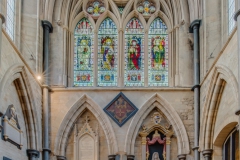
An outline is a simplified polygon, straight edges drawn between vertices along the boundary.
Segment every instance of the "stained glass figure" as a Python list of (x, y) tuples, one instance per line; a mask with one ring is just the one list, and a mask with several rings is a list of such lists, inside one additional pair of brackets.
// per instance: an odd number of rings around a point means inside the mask
[(168, 39), (167, 28), (163, 21), (159, 18), (156, 18), (152, 23), (150, 26), (149, 31), (148, 44), (149, 48), (148, 50), (149, 54), (148, 67), (148, 85), (151, 86), (168, 86)]
[(152, 2), (148, 0), (143, 0), (141, 1), (137, 4), (137, 8), (138, 12), (144, 15), (145, 16), (149, 16), (149, 15), (154, 13), (156, 11), (155, 4)]
[(88, 19), (84, 18), (77, 23), (77, 24), (75, 28), (74, 35), (75, 40), (74, 47), (74, 86), (93, 86), (93, 60), (94, 56), (93, 49), (93, 30), (91, 24)]
[(117, 86), (117, 54), (118, 46), (117, 48), (118, 40), (118, 33), (117, 28), (115, 24), (111, 18), (106, 18), (101, 24), (99, 28), (98, 35), (98, 86)]
[(125, 86), (144, 86), (144, 29), (140, 21), (136, 18), (132, 18), (128, 23), (125, 30), (125, 69), (124, 82)]
[(106, 8), (105, 8), (103, 0), (92, 0), (88, 2), (87, 7), (88, 5), (87, 10), (87, 12), (94, 17), (98, 17), (99, 16), (104, 12)]

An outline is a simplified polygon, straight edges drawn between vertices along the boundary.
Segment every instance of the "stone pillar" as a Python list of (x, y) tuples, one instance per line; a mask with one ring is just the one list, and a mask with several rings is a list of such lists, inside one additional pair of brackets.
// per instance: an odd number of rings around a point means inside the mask
[(193, 33), (194, 35), (194, 85), (192, 88), (192, 89), (194, 92), (194, 149), (193, 147), (194, 153), (194, 160), (199, 160), (200, 158), (200, 154), (198, 150), (199, 146), (199, 140), (200, 122), (200, 69), (199, 46), (199, 29), (201, 20), (194, 20), (191, 24), (189, 29), (190, 33)]
[(127, 160), (134, 160), (135, 156), (133, 155), (127, 155)]
[(202, 153), (204, 157), (205, 160), (211, 160), (212, 158), (212, 154), (213, 150), (211, 149), (207, 149), (202, 152)]
[[(2, 123), (2, 121), (0, 121), (0, 133), (1, 133), (3, 126), (1, 125)], [(4, 115), (2, 114), (4, 113), (0, 112), (0, 118)]]
[(64, 156), (57, 156), (57, 160), (66, 160), (68, 159)]
[(39, 158), (39, 151), (32, 149), (27, 149), (27, 153), (29, 160), (36, 160), (34, 159)]
[[(234, 20), (237, 21), (237, 28), (238, 44), (238, 111), (236, 111), (236, 115), (238, 115), (239, 117), (239, 119), (238, 124), (240, 124), (240, 116), (239, 116), (240, 114), (240, 15), (239, 17), (240, 13), (240, 0), (237, 0), (238, 7), (237, 5), (236, 9), (237, 11), (234, 16)], [(238, 159), (240, 159), (240, 150), (237, 151), (239, 152), (238, 155), (239, 155)], [(240, 146), (240, 141), (239, 143), (239, 148)], [(239, 131), (239, 135), (240, 137), (240, 133)]]
[(42, 77), (46, 79), (44, 79), (43, 90), (43, 131), (44, 129), (43, 136), (43, 160), (49, 160), (51, 151), (49, 148), (50, 139), (49, 138), (49, 112), (50, 114), (49, 109), (49, 33), (52, 33), (53, 28), (52, 27), (51, 23), (48, 21), (42, 21), (43, 31), (44, 34), (43, 39), (43, 65), (44, 77)]
[(116, 155), (109, 155), (108, 158), (108, 160), (115, 160)]
[(180, 154), (182, 155), (178, 155), (178, 160), (186, 160), (186, 154)]
[(147, 156), (146, 158), (146, 142), (147, 142), (146, 138), (148, 134), (148, 133), (141, 132), (140, 135), (142, 138), (142, 143), (141, 141), (142, 147), (142, 160), (146, 160)]
[(118, 32), (119, 34), (119, 40), (118, 45), (119, 43), (118, 52), (118, 68), (119, 66), (118, 70), (119, 74), (118, 72), (118, 87), (124, 87), (124, 64), (120, 63), (125, 60), (123, 59), (125, 58), (124, 55), (125, 50), (123, 49), (124, 47), (124, 42), (123, 44), (124, 40), (123, 38), (124, 36), (124, 32), (122, 28), (121, 29), (120, 28)]
[(1, 59), (2, 53), (1, 55), (2, 45), (2, 26), (5, 21), (5, 18), (3, 14), (1, 12), (0, 14), (0, 68), (1, 66)]
[(170, 157), (171, 153), (170, 155), (171, 149), (171, 140), (170, 136), (166, 136), (166, 160), (170, 160), (172, 158)]

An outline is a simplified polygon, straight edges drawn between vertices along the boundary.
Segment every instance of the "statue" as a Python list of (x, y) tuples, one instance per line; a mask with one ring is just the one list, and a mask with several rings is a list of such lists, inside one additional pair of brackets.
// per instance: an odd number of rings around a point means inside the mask
[(152, 158), (152, 160), (160, 160), (158, 152), (154, 152)]
[(12, 103), (11, 105), (9, 105), (7, 110), (4, 116), (7, 116), (9, 121), (19, 129), (20, 129), (20, 125), (19, 124), (18, 119), (15, 108), (14, 107)]

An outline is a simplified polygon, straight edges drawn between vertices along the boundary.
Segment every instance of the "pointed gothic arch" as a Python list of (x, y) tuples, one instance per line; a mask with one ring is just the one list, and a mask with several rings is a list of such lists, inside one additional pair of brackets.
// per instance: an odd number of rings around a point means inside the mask
[(71, 108), (67, 113), (61, 123), (56, 136), (55, 138), (54, 153), (55, 155), (64, 156), (65, 156), (65, 150), (67, 146), (67, 142), (68, 138), (67, 138), (71, 131), (74, 126), (74, 124), (81, 114), (82, 113), (87, 109), (93, 114), (98, 121), (102, 127), (107, 140), (108, 148), (108, 153), (109, 155), (114, 154), (118, 151), (117, 142), (112, 126), (109, 120), (106, 115), (103, 111), (91, 98), (86, 95), (83, 95), (74, 105), (69, 108)]
[[(200, 134), (200, 139), (203, 141), (200, 141), (200, 146), (201, 150), (207, 149), (211, 149), (213, 148), (214, 136), (214, 131), (219, 104), (217, 101), (217, 99), (221, 98), (221, 92), (224, 88), (225, 83), (230, 84), (233, 92), (234, 98), (237, 102), (238, 92), (238, 88), (237, 81), (235, 76), (229, 68), (223, 65), (216, 65), (215, 69), (214, 69), (213, 73), (209, 87), (206, 97), (208, 97), (205, 104), (203, 106), (203, 110), (201, 120), (203, 122), (201, 127)], [(224, 124), (221, 124), (222, 128), (226, 126), (222, 126)]]
[(12, 83), (14, 83), (14, 87), (16, 88), (19, 99), (21, 106), (22, 112), (24, 117), (22, 117), (24, 120), (26, 128), (27, 144), (28, 144), (27, 148), (32, 149), (40, 149), (41, 144), (38, 133), (40, 132), (40, 122), (38, 122), (39, 117), (36, 116), (38, 116), (36, 106), (34, 103), (34, 98), (32, 90), (28, 76), (26, 71), (24, 67), (20, 64), (16, 64), (12, 66), (6, 71), (6, 72), (0, 84), (0, 97), (2, 102), (2, 100), (3, 94), (7, 88), (6, 87), (10, 85)]
[(134, 117), (131, 121), (129, 128), (126, 135), (125, 145), (124, 150), (129, 154), (135, 155), (134, 154), (134, 147), (136, 138), (138, 134), (139, 129), (141, 126), (143, 121), (149, 114), (154, 108), (158, 108), (165, 116), (169, 122), (172, 126), (177, 138), (178, 149), (178, 153), (179, 155), (184, 154), (189, 154), (190, 152), (189, 140), (187, 134), (185, 127), (181, 119), (176, 111), (169, 103), (169, 102), (158, 94), (155, 94), (139, 109), (138, 114), (134, 116)]

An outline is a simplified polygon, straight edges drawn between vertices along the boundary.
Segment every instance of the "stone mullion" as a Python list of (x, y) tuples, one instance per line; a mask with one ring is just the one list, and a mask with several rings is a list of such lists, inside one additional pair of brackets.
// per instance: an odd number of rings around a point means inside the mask
[(149, 48), (148, 43), (148, 30), (145, 30), (144, 39), (144, 86), (147, 87), (148, 87), (148, 46)]
[(125, 65), (124, 56), (124, 33), (122, 28), (117, 32), (119, 33), (118, 36), (119, 36), (118, 39), (119, 40), (118, 43), (118, 87), (124, 87), (124, 63)]

